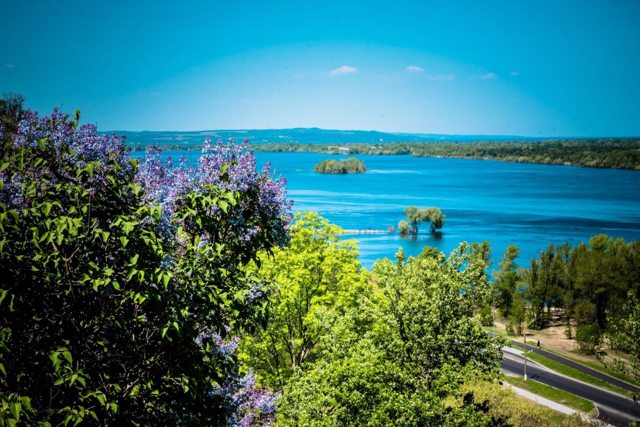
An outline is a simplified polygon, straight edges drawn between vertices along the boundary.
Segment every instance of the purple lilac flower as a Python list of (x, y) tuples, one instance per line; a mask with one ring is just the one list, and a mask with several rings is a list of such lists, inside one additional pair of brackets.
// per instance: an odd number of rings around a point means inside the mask
[[(51, 152), (48, 157), (57, 164), (15, 172), (9, 176), (3, 176), (4, 190), (0, 196), (10, 209), (20, 209), (28, 206), (30, 202), (22, 193), (22, 188), (25, 182), (35, 182), (47, 186), (54, 186), (62, 179), (76, 179), (75, 171), (84, 167), (90, 162), (96, 162), (92, 176), (86, 178), (85, 187), (91, 196), (100, 193), (106, 183), (106, 170), (117, 164), (124, 173), (133, 173), (133, 167), (129, 162), (129, 157), (124, 147), (124, 139), (115, 135), (98, 135), (95, 125), (87, 124), (76, 128), (75, 123), (55, 108), (50, 116), (40, 118), (37, 113), (28, 110), (24, 112), (18, 126), (17, 133), (10, 143), (13, 149), (33, 149), (44, 143)], [(59, 174), (70, 173), (68, 177)]]
[(250, 288), (248, 293), (247, 296), (247, 300), (249, 301), (253, 301), (258, 300), (264, 295), (263, 290), (263, 285), (261, 282), (260, 284), (254, 285)]
[(147, 150), (146, 157), (139, 170), (137, 181), (145, 189), (145, 197), (149, 203), (156, 204), (162, 207), (167, 227), (176, 207), (176, 203), (180, 196), (191, 191), (201, 191), (205, 185), (213, 185), (229, 191), (247, 192), (251, 187), (257, 190), (259, 212), (249, 212), (250, 207), (246, 204), (238, 207), (234, 212), (239, 220), (235, 221), (241, 228), (236, 230), (238, 241), (250, 242), (260, 234), (260, 228), (245, 221), (241, 218), (262, 216), (269, 219), (278, 244), (285, 244), (288, 227), (291, 221), (291, 201), (286, 199), (285, 179), (272, 179), (268, 164), (260, 171), (256, 171), (255, 156), (248, 149), (248, 142), (237, 143), (232, 140), (226, 141), (219, 140), (213, 145), (208, 137), (204, 143), (201, 155), (196, 167), (187, 167), (186, 158), (182, 157), (177, 168), (170, 159), (162, 161), (160, 151), (154, 147)]
[(235, 425), (246, 427), (260, 425), (264, 426), (272, 424), (275, 418), (275, 414), (277, 407), (277, 402), (280, 397), (280, 393), (274, 393), (258, 386), (257, 387), (255, 374), (250, 370), (239, 382), (239, 388), (231, 399), (238, 405), (239, 411), (239, 418), (235, 421)]
[(228, 421), (229, 425), (246, 427), (261, 426), (271, 426), (275, 420), (278, 401), (282, 395), (271, 391), (257, 385), (255, 374), (250, 370), (245, 376), (241, 377), (224, 387), (215, 387), (210, 394), (223, 397), (230, 400), (231, 404), (236, 408), (235, 412)]

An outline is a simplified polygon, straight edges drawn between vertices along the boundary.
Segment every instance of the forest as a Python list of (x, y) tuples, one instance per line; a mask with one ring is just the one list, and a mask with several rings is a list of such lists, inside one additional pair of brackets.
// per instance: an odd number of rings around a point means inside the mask
[(569, 244), (550, 246), (542, 251), (537, 259), (532, 259), (526, 268), (518, 268), (514, 261), (518, 254), (518, 249), (515, 245), (508, 248), (495, 273), (494, 302), (499, 314), (509, 319), (507, 328), (513, 333), (521, 334), (523, 326), (538, 329), (548, 327), (552, 316), (564, 321), (566, 338), (575, 338), (580, 349), (585, 353), (597, 354), (605, 347), (627, 353), (634, 351), (640, 331), (633, 324), (634, 316), (638, 316), (640, 292), (640, 241), (626, 242), (621, 238), (614, 239), (605, 235), (595, 235), (587, 243), (582, 243), (572, 248)]
[[(525, 403), (500, 385), (503, 338), (489, 335), (482, 326), (493, 323), (494, 312), (509, 319), (513, 328), (543, 327), (559, 309), (584, 352), (596, 352), (610, 346), (626, 351), (632, 363), (623, 368), (638, 375), (640, 320), (638, 264), (640, 257), (639, 243), (595, 235), (587, 245), (548, 247), (527, 269), (516, 266), (517, 248), (509, 248), (492, 281), (488, 273), (491, 249), (488, 243), (462, 243), (449, 255), (428, 247), (417, 257), (407, 257), (400, 250), (393, 259), (378, 260), (370, 271), (361, 267), (355, 242), (340, 238), (342, 230), (312, 211), (292, 215), (283, 180), (273, 178), (268, 168), (258, 171), (248, 144), (206, 141), (196, 166), (162, 160), (159, 150), (148, 150), (144, 163), (130, 158), (121, 137), (99, 134), (95, 126), (80, 123), (80, 113), (69, 115), (56, 110), (44, 118), (22, 106), (19, 99), (4, 99), (0, 109), (0, 425), (368, 425), (372, 426), (473, 425), (586, 425), (579, 417), (551, 416), (547, 410)], [(418, 208), (407, 210), (408, 218), (438, 224), (445, 219), (432, 208), (425, 217)]]
[(445, 142), (405, 143), (398, 142), (379, 144), (346, 144), (339, 146), (327, 144), (266, 143), (250, 145), (254, 151), (297, 152), (313, 152), (358, 155), (410, 155), (418, 157), (431, 157), (498, 160), (502, 161), (556, 165), (567, 165), (602, 168), (610, 168), (640, 170), (640, 139), (604, 138), (602, 139), (564, 139), (539, 141), (471, 142)]

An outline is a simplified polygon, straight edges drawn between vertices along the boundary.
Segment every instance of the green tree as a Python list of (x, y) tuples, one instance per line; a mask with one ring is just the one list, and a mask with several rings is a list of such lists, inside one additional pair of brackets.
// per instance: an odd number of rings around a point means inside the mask
[(431, 233), (435, 233), (436, 231), (444, 226), (445, 217), (441, 210), (435, 207), (427, 208), (418, 208), (414, 206), (410, 206), (405, 208), (404, 212), (408, 221), (411, 225), (410, 229), (413, 234), (417, 235), (419, 231), (419, 224), (422, 222), (430, 222), (430, 229)]
[(452, 273), (456, 275), (463, 286), (462, 290), (467, 297), (467, 300), (473, 310), (474, 314), (481, 314), (481, 322), (487, 326), (491, 326), (493, 322), (490, 308), (492, 299), (492, 291), (487, 272), (491, 262), (490, 256), (491, 248), (487, 240), (481, 243), (474, 242), (470, 244), (463, 242), (450, 254), (447, 262)]
[(494, 272), (494, 291), (493, 296), (495, 305), (499, 313), (504, 317), (508, 317), (512, 306), (514, 293), (520, 280), (518, 272), (518, 267), (514, 260), (519, 256), (519, 250), (515, 245), (510, 245), (505, 252), (504, 256), (499, 265), (499, 269)]
[[(640, 340), (637, 338), (640, 337), (640, 292), (637, 290), (628, 292), (627, 301), (624, 305), (622, 311), (624, 314), (621, 323), (621, 328), (624, 332), (614, 336), (616, 346), (626, 352), (629, 356), (630, 365), (628, 371), (637, 381), (640, 381)], [(636, 393), (635, 398), (640, 400), (640, 393)], [(619, 361), (617, 366), (624, 366), (623, 362)]]
[(400, 234), (401, 235), (405, 236), (411, 234), (413, 234), (412, 229), (408, 222), (404, 220), (401, 220), (398, 224), (398, 230)]
[(525, 326), (526, 326), (528, 318), (527, 313), (527, 305), (523, 292), (516, 288), (513, 292), (512, 303), (508, 319), (507, 328), (507, 332), (513, 335), (522, 335)]
[(564, 277), (564, 265), (562, 256), (562, 252), (557, 250), (553, 245), (549, 245), (546, 250), (540, 254), (539, 260), (531, 260), (531, 267), (524, 276), (526, 287), (526, 297), (530, 302), (532, 310), (532, 322), (534, 327), (541, 328), (547, 326), (552, 305), (560, 300), (562, 281)]
[(430, 222), (430, 228), (432, 233), (435, 233), (436, 231), (444, 226), (445, 215), (441, 211), (440, 209), (436, 208), (428, 208), (424, 214), (423, 213), (424, 219), (422, 220)]
[(245, 338), (241, 345), (242, 359), (257, 372), (262, 380), (271, 387), (282, 388), (290, 376), (318, 357), (332, 325), (349, 308), (355, 306), (357, 293), (369, 293), (365, 270), (361, 269), (355, 242), (342, 240), (338, 236), (343, 231), (312, 211), (297, 215), (297, 220), (291, 228), (291, 238), (289, 247), (274, 250), (273, 256), (262, 256), (259, 273), (262, 280), (276, 287), (271, 299), (272, 305), (267, 328)]

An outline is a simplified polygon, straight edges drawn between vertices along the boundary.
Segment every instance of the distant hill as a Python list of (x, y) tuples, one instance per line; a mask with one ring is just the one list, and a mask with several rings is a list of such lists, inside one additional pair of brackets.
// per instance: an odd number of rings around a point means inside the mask
[(221, 130), (197, 131), (119, 131), (107, 132), (125, 135), (128, 146), (146, 146), (150, 145), (169, 146), (181, 146), (188, 147), (202, 144), (206, 137), (213, 139), (226, 139), (233, 138), (239, 140), (248, 139), (252, 144), (281, 143), (322, 144), (365, 143), (420, 142), (444, 142), (499, 141), (532, 141), (546, 139), (520, 136), (504, 135), (454, 135), (434, 134), (390, 133), (375, 131), (349, 130), (331, 130), (315, 128), (294, 128), (290, 129)]

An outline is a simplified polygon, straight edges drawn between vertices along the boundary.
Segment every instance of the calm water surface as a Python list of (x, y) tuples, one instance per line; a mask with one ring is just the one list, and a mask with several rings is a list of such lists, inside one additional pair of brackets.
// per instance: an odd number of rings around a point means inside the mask
[[(369, 268), (377, 258), (392, 257), (401, 246), (408, 255), (416, 255), (427, 245), (436, 247), (448, 253), (462, 241), (470, 242), (487, 240), (492, 244), (494, 265), (498, 263), (508, 244), (514, 244), (521, 248), (520, 264), (525, 264), (549, 244), (578, 243), (599, 232), (632, 240), (640, 239), (640, 172), (619, 170), (524, 164), (478, 160), (419, 158), (408, 156), (357, 156), (366, 164), (368, 172), (356, 175), (329, 175), (312, 172), (316, 162), (333, 156), (314, 153), (259, 153), (255, 156), (260, 165), (270, 161), (275, 175), (286, 177), (289, 197), (294, 201), (294, 210), (313, 210), (346, 229), (386, 229), (404, 218), (403, 210), (406, 206), (439, 207), (446, 216), (442, 236), (437, 238), (428, 234), (428, 225), (424, 224), (418, 239), (402, 238), (397, 234), (349, 236), (358, 240), (361, 262)], [(198, 152), (184, 152), (193, 159)], [(182, 153), (170, 152), (174, 159)]]

